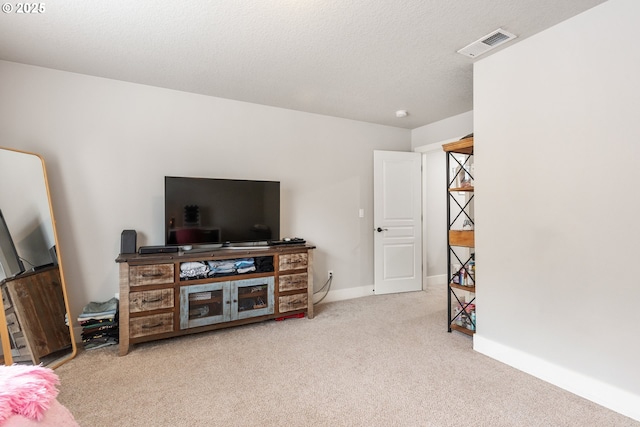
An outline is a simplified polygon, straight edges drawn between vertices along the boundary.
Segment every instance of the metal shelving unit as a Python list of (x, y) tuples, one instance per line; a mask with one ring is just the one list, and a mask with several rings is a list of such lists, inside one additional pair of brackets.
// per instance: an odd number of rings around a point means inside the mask
[(448, 332), (455, 330), (472, 336), (476, 329), (475, 306), (475, 244), (474, 231), (475, 227), (473, 207), (474, 203), (473, 152), (474, 145), (473, 137), (469, 137), (462, 140), (442, 145), (446, 155), (447, 185), (447, 225), (448, 247), (447, 256), (448, 298)]

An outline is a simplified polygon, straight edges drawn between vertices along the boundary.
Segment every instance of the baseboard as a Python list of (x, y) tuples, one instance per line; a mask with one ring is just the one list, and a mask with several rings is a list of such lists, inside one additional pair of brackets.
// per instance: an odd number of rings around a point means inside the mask
[[(374, 295), (374, 289), (373, 284), (369, 286), (364, 286), (352, 288), (343, 289), (339, 290), (330, 290), (329, 294), (320, 302), (322, 303), (331, 302), (352, 299), (361, 297)], [(314, 301), (319, 300), (324, 295), (324, 291), (314, 296)]]
[(424, 282), (423, 290), (427, 291), (427, 290), (436, 288), (443, 289), (447, 282), (447, 277), (446, 273), (441, 275), (427, 276)]
[(482, 337), (481, 333), (475, 333), (473, 341), (473, 349), (485, 355), (552, 384), (570, 392), (640, 422), (640, 396), (628, 392), (595, 379), (559, 366), (534, 356)]
[[(327, 296), (323, 299), (321, 303), (339, 301), (374, 295), (374, 288), (373, 284), (368, 286), (364, 286), (337, 290), (331, 290)], [(427, 276), (422, 289), (426, 291), (430, 289), (443, 289), (446, 284), (446, 275), (438, 275), (434, 276)], [(323, 291), (316, 296), (315, 300), (321, 298), (324, 293)]]

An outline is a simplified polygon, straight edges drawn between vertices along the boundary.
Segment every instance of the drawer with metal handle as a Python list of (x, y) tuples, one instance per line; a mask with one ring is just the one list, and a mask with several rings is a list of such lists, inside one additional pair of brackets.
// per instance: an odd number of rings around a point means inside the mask
[(130, 338), (137, 338), (145, 336), (154, 335), (173, 331), (173, 313), (163, 313), (154, 315), (132, 318), (130, 319), (129, 326)]
[(174, 264), (153, 264), (151, 265), (143, 265), (131, 266), (129, 270), (129, 285), (132, 287), (137, 286), (148, 285), (169, 284), (174, 282)]
[(131, 292), (129, 295), (129, 312), (134, 313), (174, 307), (174, 291), (172, 287), (167, 289)]
[(279, 313), (283, 313), (291, 311), (300, 310), (306, 309), (308, 304), (308, 296), (305, 292), (305, 294), (299, 294), (284, 296), (279, 297), (279, 301), (278, 309)]

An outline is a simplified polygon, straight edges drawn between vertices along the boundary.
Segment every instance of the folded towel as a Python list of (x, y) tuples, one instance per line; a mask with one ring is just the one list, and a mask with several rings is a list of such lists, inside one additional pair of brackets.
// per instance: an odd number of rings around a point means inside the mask
[(115, 312), (118, 307), (118, 299), (114, 297), (109, 300), (105, 302), (91, 302), (83, 308), (81, 316), (84, 317), (89, 317), (85, 316), (92, 313)]
[(206, 267), (206, 264), (202, 262), (183, 262), (185, 263), (181, 263), (180, 268), (181, 271), (187, 271), (197, 269), (199, 269), (203, 267)]

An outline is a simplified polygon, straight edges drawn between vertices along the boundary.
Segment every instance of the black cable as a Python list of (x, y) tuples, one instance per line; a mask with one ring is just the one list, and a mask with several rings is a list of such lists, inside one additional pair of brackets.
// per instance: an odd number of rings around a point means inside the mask
[(314, 295), (324, 290), (325, 286), (326, 288), (327, 284), (329, 284), (332, 279), (332, 275), (331, 277), (329, 277), (323, 286), (323, 287), (315, 291), (314, 290)]
[(330, 276), (323, 286), (323, 287), (318, 290), (314, 292), (314, 295), (322, 291), (328, 284), (328, 287), (326, 293), (317, 301), (313, 303), (315, 305), (319, 303), (324, 299), (325, 299), (329, 292), (331, 287), (333, 276)]

